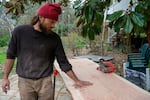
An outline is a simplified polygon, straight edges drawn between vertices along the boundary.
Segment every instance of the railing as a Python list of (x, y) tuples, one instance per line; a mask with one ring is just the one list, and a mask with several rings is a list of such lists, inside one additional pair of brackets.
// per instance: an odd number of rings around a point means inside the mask
[(130, 69), (129, 66), (129, 62), (126, 62), (123, 64), (124, 78), (135, 84), (144, 89), (148, 91), (150, 91), (150, 69), (149, 68), (145, 68), (145, 73), (143, 72), (138, 71), (135, 69)]

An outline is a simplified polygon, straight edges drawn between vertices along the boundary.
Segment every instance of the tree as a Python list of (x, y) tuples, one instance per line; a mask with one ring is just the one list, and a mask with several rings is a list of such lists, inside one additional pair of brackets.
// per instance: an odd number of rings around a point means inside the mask
[[(150, 15), (149, 10), (150, 12), (150, 0), (143, 0), (138, 2), (140, 3), (136, 6), (136, 10), (135, 11), (142, 14), (144, 16), (145, 22), (143, 27), (140, 28), (144, 29), (145, 33), (146, 33), (149, 45), (150, 47)], [(140, 18), (140, 20), (141, 20), (141, 19)]]
[[(6, 13), (7, 14), (12, 13), (17, 16), (20, 14), (24, 14), (25, 9), (25, 5), (29, 5), (33, 4), (34, 6), (35, 3), (42, 4), (42, 2), (49, 2), (53, 3), (58, 2), (58, 0), (11, 0), (6, 2), (6, 0), (5, 0), (1, 2), (5, 2), (4, 6), (9, 9), (8, 10)], [(68, 0), (60, 0), (62, 1), (59, 0), (59, 5), (60, 4), (64, 6), (67, 6), (67, 3), (70, 1)]]
[(101, 32), (101, 28), (103, 27), (101, 27), (103, 23), (105, 9), (109, 6), (110, 2), (110, 0), (83, 0), (85, 1), (80, 0), (76, 0), (74, 4), (75, 14), (78, 19), (77, 26), (77, 27), (81, 26), (82, 28), (82, 34), (84, 37), (88, 36), (90, 40), (94, 40), (95, 39), (95, 35), (99, 35)]
[[(123, 29), (126, 34), (129, 37), (129, 39), (131, 34), (136, 32), (140, 33), (143, 31), (147, 34), (147, 38), (150, 46), (150, 13), (149, 15), (150, 7), (150, 0), (138, 0), (138, 2), (135, 2), (135, 0), (131, 0), (128, 9), (120, 11), (114, 12), (113, 14), (107, 15), (106, 14), (107, 18), (110, 22), (109, 26), (113, 28), (114, 28), (115, 31), (118, 32), (121, 30), (119, 29)], [(83, 36), (87, 36), (87, 33), (90, 39), (94, 39), (94, 36), (98, 34), (95, 34), (100, 32), (102, 31), (96, 31), (102, 29), (103, 24), (102, 24), (105, 20), (104, 16), (107, 11), (108, 8), (111, 4), (111, 0), (83, 0), (85, 1), (80, 0), (76, 0), (74, 7), (76, 12), (75, 14), (79, 19), (77, 25), (77, 26), (81, 25), (82, 29), (82, 34)], [(131, 10), (134, 8), (135, 8), (135, 10)], [(118, 0), (119, 3), (120, 0)], [(129, 45), (129, 42), (128, 43)]]
[[(150, 46), (150, 29), (149, 31), (150, 25), (150, 13), (149, 15), (150, 7), (150, 1), (148, 0), (140, 0), (137, 2), (136, 2), (133, 0), (131, 0), (130, 3), (129, 8), (124, 11), (119, 11), (115, 12), (112, 14), (108, 16), (108, 21), (109, 19), (111, 23), (110, 26), (114, 28), (116, 32), (119, 32), (121, 28), (123, 28), (126, 34), (127, 33), (129, 37), (130, 35), (135, 33), (139, 34), (145, 32), (147, 36), (147, 39)], [(133, 9), (135, 10), (132, 10)]]
[[(147, 35), (148, 41), (150, 45), (150, 13), (149, 15), (150, 7), (150, 0), (136, 0), (137, 2), (134, 0), (131, 0), (129, 8), (124, 11), (119, 11), (115, 12), (107, 17), (110, 21), (110, 26), (114, 28), (116, 32), (120, 31), (121, 28), (124, 28), (123, 29), (127, 35), (131, 35), (133, 33), (138, 32), (143, 30)], [(82, 35), (85, 37), (89, 36), (89, 39), (94, 40), (95, 36), (95, 35), (99, 35), (102, 31), (103, 22), (105, 21), (105, 15), (107, 11), (109, 6), (112, 4), (111, 0), (76, 0), (74, 4), (75, 14), (78, 19), (78, 21), (77, 26), (81, 26), (82, 28)], [(7, 13), (12, 13), (16, 15), (21, 14), (19, 13), (24, 13), (25, 7), (25, 5), (38, 3), (40, 4), (43, 2), (47, 1), (52, 2), (57, 2), (54, 0), (11, 0), (8, 2), (6, 2), (4, 6), (9, 9)], [(65, 6), (67, 6), (67, 3), (70, 1), (68, 0), (61, 0), (59, 3)], [(135, 10), (131, 10), (131, 8), (134, 8), (135, 6)], [(115, 0), (119, 2), (121, 0)]]
[[(4, 4), (2, 2), (0, 4), (2, 4), (0, 5), (0, 21), (1, 23), (0, 23), (0, 29), (2, 30), (0, 32), (1, 34), (9, 33), (9, 35), (11, 36), (11, 32), (14, 27), (14, 24), (15, 24), (15, 20), (11, 19), (12, 16), (11, 15), (8, 16), (5, 14), (6, 8), (3, 7), (2, 5)], [(3, 29), (4, 31), (2, 32)], [(5, 32), (5, 33), (3, 33), (3, 32)], [(8, 31), (8, 32), (7, 31)], [(2, 33), (1, 32), (2, 32)]]

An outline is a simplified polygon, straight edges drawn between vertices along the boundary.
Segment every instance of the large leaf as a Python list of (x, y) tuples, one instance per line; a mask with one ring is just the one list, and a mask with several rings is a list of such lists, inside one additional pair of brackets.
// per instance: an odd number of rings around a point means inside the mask
[(99, 35), (101, 31), (101, 27), (94, 25), (92, 28), (94, 32), (94, 34)]
[(116, 20), (114, 24), (114, 26), (115, 32), (119, 32), (121, 28), (123, 28), (125, 25), (126, 20), (126, 16), (122, 16)]
[(77, 0), (75, 1), (74, 2), (74, 6), (73, 4), (74, 9), (76, 9), (81, 7), (85, 4), (85, 0), (83, 3), (82, 0)]
[(90, 6), (86, 6), (84, 9), (84, 14), (87, 21), (88, 22), (92, 22), (93, 16), (94, 11), (93, 10)]
[(134, 33), (144, 33), (144, 29), (136, 24), (134, 24)]
[(87, 33), (88, 31), (88, 37), (90, 40), (94, 40), (95, 39), (95, 35), (93, 29), (89, 27)]
[(104, 16), (102, 13), (98, 12), (96, 12), (94, 20), (95, 25), (100, 26), (102, 25)]
[(87, 25), (83, 25), (82, 28), (81, 34), (83, 37), (87, 37), (87, 31), (89, 26)]
[(119, 11), (117, 11), (112, 14), (108, 15), (107, 18), (108, 20), (112, 22), (113, 21), (119, 18), (123, 13), (123, 11), (121, 10)]
[(86, 19), (88, 20), (89, 18), (89, 13), (90, 15), (89, 10), (89, 6), (85, 6), (84, 9), (84, 14)]
[(131, 19), (129, 15), (125, 16), (127, 17), (126, 23), (124, 29), (126, 33), (131, 33), (132, 29), (133, 29), (133, 25), (131, 21)]
[(144, 25), (144, 20), (141, 14), (137, 14), (136, 12), (132, 12), (131, 15), (132, 20), (133, 22), (141, 27), (145, 26)]
[(90, 6), (89, 11), (89, 15), (88, 20), (90, 24), (92, 22), (94, 18), (93, 19), (94, 15), (94, 11)]

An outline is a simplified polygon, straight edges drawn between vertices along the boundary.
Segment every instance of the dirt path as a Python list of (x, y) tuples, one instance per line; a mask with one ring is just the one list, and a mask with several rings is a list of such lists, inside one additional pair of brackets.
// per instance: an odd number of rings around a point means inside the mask
[[(15, 73), (15, 75), (11, 75), (10, 77), (10, 81), (11, 85), (10, 87), (11, 87), (7, 94), (6, 95), (3, 91), (2, 93), (2, 89), (0, 88), (0, 100), (20, 100), (20, 97), (18, 87), (18, 77)], [(64, 82), (63, 82), (61, 77), (58, 75), (56, 78), (56, 89), (55, 96), (55, 100), (72, 100), (72, 99), (65, 86)], [(1, 82), (2, 84), (2, 80), (0, 80), (0, 84)], [(0, 87), (1, 87), (1, 83), (0, 85)]]
[[(7, 94), (5, 94), (4, 91), (3, 93), (1, 88), (0, 89), (0, 100), (19, 100), (20, 98), (19, 92), (18, 91), (18, 87), (17, 82), (18, 84), (18, 79), (17, 75), (11, 75), (10, 80), (11, 85), (9, 86), (11, 87)], [(2, 83), (2, 80), (0, 80), (0, 83), (1, 83)], [(1, 87), (1, 84), (0, 84), (0, 88)]]

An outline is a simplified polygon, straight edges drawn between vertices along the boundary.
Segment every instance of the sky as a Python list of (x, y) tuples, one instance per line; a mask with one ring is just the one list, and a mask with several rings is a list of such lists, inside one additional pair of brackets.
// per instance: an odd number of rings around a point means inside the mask
[[(0, 1), (4, 1), (2, 0), (0, 0)], [(10, 0), (5, 0), (8, 1)]]
[[(74, 1), (76, 0), (72, 0), (70, 1)], [(10, 0), (5, 0), (8, 1)], [(1, 1), (3, 0), (0, 0)]]

